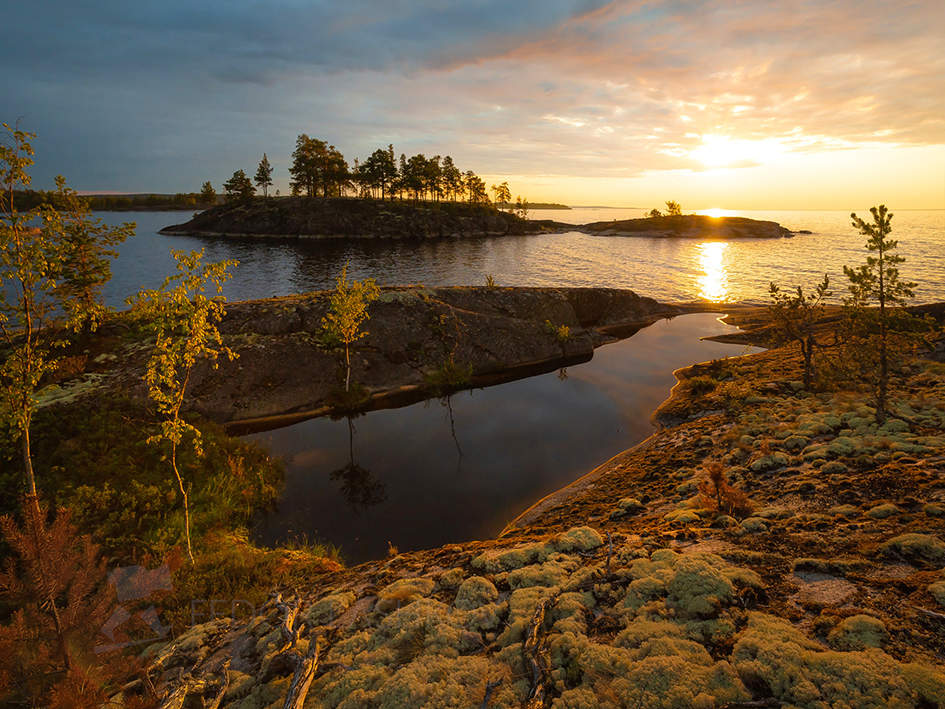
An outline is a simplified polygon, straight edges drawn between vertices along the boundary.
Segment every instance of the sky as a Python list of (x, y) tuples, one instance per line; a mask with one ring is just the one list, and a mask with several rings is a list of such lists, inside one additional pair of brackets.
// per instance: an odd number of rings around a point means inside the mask
[(781, 209), (863, 209), (882, 201), (897, 209), (945, 208), (945, 2), (838, 0), (737, 1), (441, 0), (254, 1), (236, 0), (34, 0), (5, 4), (0, 59), (4, 70), (0, 120), (37, 133), (34, 187), (50, 188), (57, 173), (79, 190), (121, 192), (195, 192), (206, 179), (217, 187), (238, 168), (252, 175), (264, 151), (275, 168), (275, 186), (286, 192), (291, 151), (300, 132), (326, 140), (342, 151), (350, 163), (391, 142), (398, 154), (452, 155), (458, 167), (481, 174), (488, 184), (507, 179), (515, 196), (570, 204), (653, 207), (673, 198), (686, 208)]

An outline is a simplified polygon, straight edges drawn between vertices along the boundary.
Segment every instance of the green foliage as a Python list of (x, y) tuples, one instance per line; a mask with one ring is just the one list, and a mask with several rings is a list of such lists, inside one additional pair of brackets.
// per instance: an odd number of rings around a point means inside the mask
[(785, 293), (772, 281), (769, 287), (769, 294), (772, 302), (768, 307), (768, 313), (776, 329), (776, 336), (782, 343), (791, 341), (799, 343), (804, 359), (804, 387), (810, 389), (812, 382), (814, 348), (819, 346), (814, 335), (814, 327), (824, 313), (824, 299), (830, 296), (828, 276), (825, 274), (822, 282), (815, 287), (814, 292), (805, 294), (802, 286), (798, 285), (793, 293)]
[(298, 136), (295, 149), (292, 154), (293, 162), (289, 169), (291, 179), (290, 183), (293, 195), (305, 193), (309, 197), (321, 196), (325, 197), (341, 195), (350, 183), (348, 166), (342, 154), (333, 146), (321, 140), (311, 138), (304, 133)]
[(503, 203), (508, 203), (511, 199), (511, 192), (507, 181), (505, 181), (500, 184), (490, 186), (494, 196), (493, 200), (496, 204)]
[(715, 390), (718, 385), (718, 381), (713, 377), (706, 375), (698, 375), (683, 380), (683, 386), (690, 392), (697, 395), (704, 395)]
[(489, 288), (493, 288), (497, 287), (494, 278), (491, 274), (487, 274), (486, 279), (486, 286)]
[(272, 177), (273, 169), (269, 162), (265, 152), (259, 164), (254, 178), (255, 184), (263, 189), (265, 197), (268, 197), (268, 188), (273, 184)]
[(559, 343), (563, 345), (571, 339), (570, 327), (563, 324), (559, 325), (555, 325), (548, 320), (545, 320), (544, 326), (546, 331), (554, 336)]
[(515, 207), (513, 211), (518, 217), (524, 220), (528, 218), (529, 203), (527, 199), (523, 199), (520, 195), (516, 199)]
[(664, 215), (658, 209), (654, 208), (655, 209), (651, 209), (647, 214), (647, 217), (652, 218), (656, 218), (661, 217)]
[(379, 290), (374, 279), (366, 279), (362, 281), (349, 281), (347, 275), (347, 263), (336, 281), (336, 288), (332, 293), (328, 312), (322, 321), (322, 328), (330, 337), (335, 337), (344, 344), (346, 369), (345, 392), (350, 390), (351, 365), (350, 360), (350, 345), (367, 335), (367, 331), (361, 329), (363, 322), (369, 318), (368, 305), (379, 297)]
[(682, 214), (681, 207), (679, 203), (673, 200), (665, 201), (666, 208), (666, 212), (667, 216), (681, 216)]
[(43, 208), (43, 237), (58, 245), (62, 256), (56, 292), (57, 298), (68, 317), (68, 326), (76, 332), (91, 332), (96, 330), (110, 310), (102, 303), (102, 289), (111, 277), (110, 261), (118, 255), (113, 248), (134, 234), (136, 225), (133, 221), (112, 227), (91, 216), (88, 202), (67, 186), (64, 177), (58, 175), (55, 179), (57, 189), (51, 205)]
[[(194, 451), (199, 457), (202, 452), (200, 431), (180, 416), (193, 368), (198, 361), (207, 361), (214, 369), (221, 354), (233, 360), (236, 355), (223, 344), (217, 325), (225, 314), (222, 287), (231, 274), (226, 270), (237, 263), (233, 261), (203, 264), (203, 250), (197, 252), (171, 251), (177, 263), (178, 273), (167, 277), (159, 289), (142, 291), (130, 300), (136, 312), (155, 331), (155, 346), (147, 365), (145, 380), (151, 400), (155, 403), (162, 419), (159, 433), (148, 440), (158, 445), (167, 442), (171, 449), (171, 464), (183, 498), (188, 552), (193, 562), (190, 537), (188, 496), (177, 466), (177, 449), (186, 435), (191, 438)], [(212, 287), (217, 296), (207, 298), (207, 287)]]
[(216, 192), (210, 181), (206, 181), (202, 186), (200, 194), (200, 200), (202, 204), (212, 205), (216, 203)]
[(91, 217), (87, 204), (69, 189), (61, 176), (56, 178), (57, 191), (48, 203), (24, 212), (19, 209), (16, 197), (32, 182), (27, 170), (33, 163), (32, 134), (2, 124), (8, 138), (0, 146), (0, 177), (4, 190), (0, 205), (0, 334), (4, 358), (0, 367), (0, 418), (20, 437), (29, 494), (36, 495), (36, 488), (30, 449), (29, 431), (35, 405), (34, 395), (44, 376), (57, 367), (51, 351), (67, 343), (54, 339), (48, 326), (59, 310), (65, 313), (71, 328), (85, 332), (94, 330), (107, 312), (101, 301), (101, 289), (111, 276), (109, 261), (115, 254), (109, 248), (133, 233), (134, 223), (112, 228)]
[(440, 367), (425, 374), (424, 379), (427, 386), (435, 393), (442, 396), (467, 386), (472, 381), (473, 369), (471, 365), (463, 366), (456, 363), (453, 355), (451, 353)]
[(231, 178), (224, 182), (223, 185), (227, 200), (232, 201), (240, 201), (250, 199), (255, 193), (255, 189), (250, 180), (243, 170), (241, 169), (234, 172)]

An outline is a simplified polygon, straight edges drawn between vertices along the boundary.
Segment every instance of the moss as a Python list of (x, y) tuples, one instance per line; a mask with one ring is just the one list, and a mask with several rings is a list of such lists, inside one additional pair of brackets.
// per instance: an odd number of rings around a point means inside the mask
[(736, 670), (743, 681), (755, 686), (765, 686), (777, 700), (800, 707), (839, 707), (876, 708), (894, 706), (912, 706), (930, 691), (945, 685), (945, 676), (938, 670), (921, 666), (912, 667), (900, 664), (880, 650), (874, 649), (858, 652), (841, 652), (826, 650), (785, 621), (763, 613), (750, 612), (747, 629), (738, 637), (732, 655)]
[(603, 544), (603, 538), (597, 531), (587, 526), (573, 528), (563, 533), (557, 535), (553, 538), (551, 543), (554, 549), (559, 552), (588, 551), (598, 548)]
[(945, 517), (945, 505), (932, 502), (933, 503), (928, 503), (923, 506), (923, 511), (927, 516), (939, 518)]
[(859, 515), (860, 511), (858, 507), (851, 505), (845, 504), (843, 505), (838, 505), (830, 507), (828, 511), (829, 514), (834, 516), (855, 517)]
[(534, 586), (559, 587), (565, 583), (571, 571), (576, 568), (576, 562), (565, 560), (563, 561), (548, 561), (544, 563), (524, 567), (509, 572), (507, 582), (512, 589)]
[(377, 609), (383, 612), (387, 612), (411, 603), (431, 593), (435, 586), (435, 582), (428, 578), (409, 578), (398, 580), (381, 589), (378, 593)]
[(346, 611), (356, 599), (355, 594), (349, 591), (329, 595), (316, 602), (302, 614), (302, 618), (310, 627), (327, 624), (336, 619)]
[(500, 626), (508, 614), (509, 608), (508, 603), (495, 603), (481, 606), (467, 612), (465, 620), (465, 627), (470, 630), (477, 632), (495, 631)]
[(462, 568), (454, 568), (444, 572), (438, 577), (437, 582), (440, 588), (452, 590), (460, 586), (466, 574)]
[(667, 605), (675, 610), (680, 617), (703, 617), (715, 614), (722, 604), (732, 599), (734, 589), (732, 583), (721, 573), (720, 568), (725, 565), (721, 558), (710, 554), (694, 554), (681, 557), (674, 567), (675, 574), (667, 586)]
[(901, 510), (896, 505), (889, 503), (883, 503), (870, 508), (865, 514), (874, 519), (882, 519), (901, 513)]
[(939, 539), (931, 535), (914, 533), (907, 533), (892, 538), (881, 546), (881, 550), (885, 555), (900, 556), (912, 562), (926, 562), (938, 565), (945, 563), (945, 544)]
[(927, 588), (929, 592), (940, 606), (945, 607), (945, 580), (939, 581), (932, 584)]
[(757, 472), (761, 472), (774, 470), (785, 467), (789, 464), (790, 460), (784, 453), (779, 452), (775, 452), (763, 456), (752, 462), (749, 466), (752, 471)]
[(584, 637), (565, 632), (552, 640), (551, 649), (553, 665), (567, 668), (576, 690), (585, 690), (579, 694), (571, 694), (575, 701), (591, 702), (589, 693), (593, 692), (597, 700), (584, 706), (599, 706), (648, 707), (680, 709), (698, 706), (712, 706), (748, 699), (749, 695), (728, 662), (713, 662), (703, 648), (686, 640), (664, 636), (640, 648), (632, 650), (595, 643)]
[(543, 543), (534, 543), (505, 549), (496, 549), (488, 550), (473, 559), (472, 564), (473, 568), (489, 573), (497, 573), (501, 571), (507, 571), (538, 562), (544, 561), (554, 550), (550, 545)]
[(828, 475), (844, 474), (849, 472), (849, 468), (843, 463), (839, 461), (831, 461), (824, 464), (820, 469), (821, 473)]
[(879, 620), (869, 615), (859, 614), (843, 619), (829, 635), (828, 640), (833, 648), (843, 650), (864, 650), (868, 648), (880, 648), (888, 637), (885, 625)]
[(498, 592), (495, 586), (488, 580), (480, 576), (473, 576), (462, 582), (458, 589), (454, 605), (458, 608), (464, 610), (471, 610), (496, 601), (498, 597)]
[(759, 517), (749, 517), (741, 522), (741, 528), (748, 532), (755, 533), (762, 532), (766, 532), (768, 528), (766, 521)]
[(446, 658), (436, 657), (412, 663), (400, 669), (381, 685), (372, 699), (371, 705), (379, 709), (400, 709), (404, 707), (414, 707), (428, 709), (475, 706), (482, 702), (487, 681), (503, 680), (493, 695), (493, 705), (506, 705), (510, 702), (517, 702), (521, 699), (507, 686), (510, 673), (509, 669), (481, 657)]
[(267, 684), (261, 684), (256, 686), (239, 702), (233, 705), (237, 709), (264, 709), (271, 706), (282, 706), (283, 700), (287, 692), (291, 677), (285, 677), (273, 681)]
[(676, 623), (664, 621), (653, 621), (642, 619), (635, 619), (622, 631), (614, 639), (614, 646), (633, 649), (639, 647), (649, 639), (657, 637), (666, 637), (685, 638), (685, 633), (683, 627)]
[(794, 452), (799, 452), (808, 446), (810, 442), (809, 438), (803, 436), (793, 435), (785, 439), (782, 444), (785, 449)]
[(702, 519), (695, 511), (686, 509), (680, 509), (668, 512), (664, 516), (664, 520), (672, 524), (682, 525), (699, 523)]

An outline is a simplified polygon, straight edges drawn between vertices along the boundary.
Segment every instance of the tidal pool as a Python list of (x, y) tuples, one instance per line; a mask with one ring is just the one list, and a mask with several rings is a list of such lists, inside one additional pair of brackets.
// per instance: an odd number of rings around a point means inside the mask
[(668, 395), (675, 381), (673, 370), (698, 362), (750, 353), (758, 348), (705, 341), (699, 338), (734, 331), (714, 314), (691, 314), (657, 322), (626, 339), (597, 348), (591, 361), (557, 371), (394, 409), (373, 411), (351, 419), (313, 419), (275, 430), (247, 435), (285, 460), (286, 484), (277, 507), (260, 518), (253, 533), (257, 542), (271, 545), (294, 539), (315, 539), (336, 544), (349, 564), (383, 556), (390, 544), (404, 551), (496, 535), (517, 514), (544, 495), (561, 488), (619, 452), (643, 440), (654, 430), (649, 420), (653, 411)]

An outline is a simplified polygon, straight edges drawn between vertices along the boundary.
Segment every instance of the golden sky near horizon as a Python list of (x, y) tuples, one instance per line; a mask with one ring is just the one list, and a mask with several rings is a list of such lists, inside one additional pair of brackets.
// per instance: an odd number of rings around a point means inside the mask
[(941, 0), (742, 0), (469, 0), (460, 4), (429, 0), (274, 1), (270, 3), (172, 0), (131, 4), (105, 0), (92, 9), (63, 0), (50, 0), (54, 13), (25, 2), (11, 6), (6, 19), (20, 29), (0, 44), (8, 84), (5, 119), (37, 132), (37, 186), (49, 186), (59, 172), (81, 190), (130, 192), (195, 190), (209, 178), (217, 187), (238, 168), (252, 174), (264, 151), (274, 166), (276, 186), (286, 192), (294, 138), (303, 132), (336, 145), (351, 163), (392, 142), (397, 154), (451, 155), (458, 166), (493, 181), (509, 180), (513, 192), (537, 201), (648, 207), (673, 198), (694, 209), (715, 206), (738, 209), (859, 208), (883, 201), (898, 209), (945, 208), (945, 3)]

